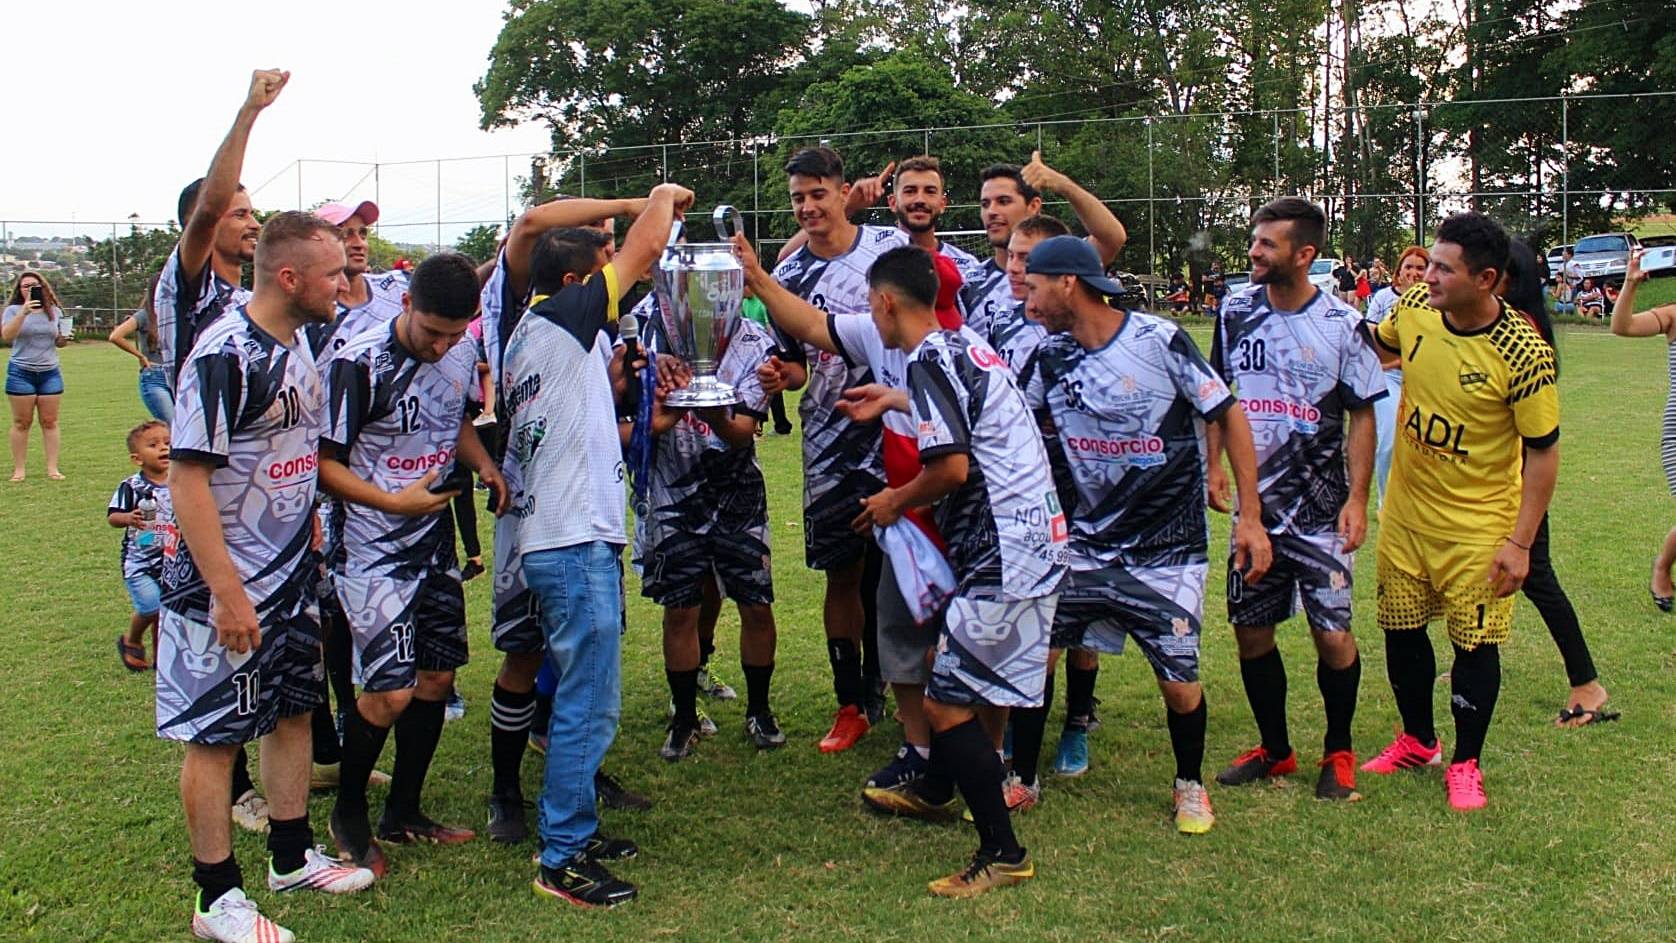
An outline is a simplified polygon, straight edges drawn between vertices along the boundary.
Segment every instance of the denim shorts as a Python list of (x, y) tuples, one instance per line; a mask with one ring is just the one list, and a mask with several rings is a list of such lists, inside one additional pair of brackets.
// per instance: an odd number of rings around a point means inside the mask
[(44, 370), (37, 370), (22, 366), (14, 362), (8, 362), (5, 388), (8, 395), (20, 396), (59, 395), (65, 391), (60, 369), (55, 367)]
[(135, 613), (142, 616), (147, 616), (157, 613), (160, 607), (160, 587), (156, 579), (147, 575), (141, 574), (125, 577), (124, 581), (129, 592)]

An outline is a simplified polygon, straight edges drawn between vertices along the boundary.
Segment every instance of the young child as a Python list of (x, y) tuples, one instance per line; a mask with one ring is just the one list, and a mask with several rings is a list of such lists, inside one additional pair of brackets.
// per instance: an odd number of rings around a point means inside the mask
[(154, 667), (146, 657), (142, 638), (149, 627), (155, 651), (162, 564), (162, 540), (156, 529), (159, 504), (167, 502), (170, 437), (169, 425), (157, 420), (148, 420), (129, 431), (126, 441), (132, 462), (139, 470), (118, 486), (107, 509), (110, 526), (123, 529), (121, 556), (122, 572), (134, 609), (129, 628), (116, 641), (123, 666), (134, 673)]

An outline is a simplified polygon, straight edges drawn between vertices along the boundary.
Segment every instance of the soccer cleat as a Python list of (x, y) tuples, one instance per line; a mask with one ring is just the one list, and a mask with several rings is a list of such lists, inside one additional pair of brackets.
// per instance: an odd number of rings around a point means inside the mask
[(819, 742), (818, 746), (821, 753), (837, 753), (851, 748), (869, 730), (869, 723), (858, 705), (845, 705), (838, 711), (831, 729)]
[(637, 844), (629, 839), (609, 837), (597, 831), (586, 841), (583, 852), (587, 857), (596, 861), (616, 861), (635, 859), (639, 850)]
[(444, 723), (451, 722), (461, 719), (466, 715), (467, 703), (457, 690), (453, 690), (450, 694), (445, 706)]
[(1089, 767), (1088, 733), (1086, 729), (1067, 726), (1062, 732), (1053, 765), (1054, 774), (1065, 777), (1076, 777), (1085, 774)]
[(1321, 769), (1315, 791), (1316, 798), (1324, 800), (1343, 801), (1359, 799), (1360, 795), (1355, 792), (1356, 755), (1350, 750), (1340, 750), (1326, 754), (1319, 763)]
[[(1003, 783), (1002, 790), (1004, 800), (1011, 815), (1024, 812), (1038, 804), (1040, 800), (1040, 789), (1039, 780), (1028, 787), (1017, 774), (1010, 774)], [(974, 818), (969, 808), (962, 813), (962, 821), (973, 822)]]
[(486, 834), (493, 841), (510, 844), (523, 842), (528, 836), (528, 829), (525, 811), (527, 804), (521, 795), (501, 796), (491, 795), (488, 800), (489, 813)]
[(1284, 757), (1277, 759), (1271, 756), (1265, 748), (1260, 745), (1235, 758), (1231, 765), (1219, 772), (1214, 779), (1223, 786), (1236, 786), (1245, 785), (1261, 779), (1274, 778), (1294, 773), (1297, 768), (1296, 753), (1295, 749), (1288, 752)]
[[(694, 709), (697, 719), (697, 732), (699, 737), (706, 739), (713, 737), (719, 732), (716, 724), (703, 708), (695, 705)], [(671, 700), (667, 706), (666, 717), (672, 720), (676, 714), (675, 703)]]
[(929, 882), (929, 889), (934, 895), (951, 898), (970, 898), (997, 888), (1018, 884), (1035, 876), (1033, 862), (1026, 852), (1018, 862), (1010, 863), (1002, 861), (980, 849), (974, 856), (970, 864), (960, 872)]
[(669, 762), (676, 762), (689, 756), (696, 746), (699, 736), (698, 726), (677, 719), (670, 722), (666, 739), (660, 749), (660, 757)]
[(253, 789), (248, 789), (232, 804), (231, 813), (233, 822), (246, 830), (264, 834), (268, 829), (269, 812), (265, 799)]
[(954, 822), (960, 818), (958, 797), (951, 796), (947, 801), (940, 804), (931, 801), (925, 797), (911, 784), (894, 789), (864, 788), (862, 797), (865, 804), (876, 811), (897, 816), (915, 818), (938, 823)]
[(887, 710), (886, 689), (884, 682), (880, 681), (864, 679), (864, 691), (862, 708), (870, 727), (878, 725), (883, 719)]
[(701, 665), (698, 670), (698, 691), (707, 697), (716, 700), (734, 700), (738, 697), (736, 690), (726, 683), (707, 665)]
[(196, 907), (192, 919), (192, 931), (199, 939), (217, 941), (221, 943), (295, 943), (294, 933), (261, 915), (255, 903), (249, 900), (241, 889), (235, 888), (224, 893), (206, 909)]
[(1488, 802), (1484, 788), (1482, 775), (1476, 758), (1461, 762), (1450, 764), (1445, 773), (1446, 788), (1449, 805), (1457, 811), (1470, 811), (1484, 808)]
[(865, 783), (865, 788), (870, 789), (892, 790), (905, 787), (925, 775), (929, 767), (929, 761), (920, 755), (913, 746), (905, 743), (900, 748), (892, 761), (872, 774)]
[(1374, 758), (1361, 766), (1361, 771), (1385, 775), (1401, 770), (1426, 766), (1437, 766), (1442, 764), (1442, 740), (1428, 748), (1407, 732), (1402, 732)]
[(1208, 794), (1202, 783), (1178, 779), (1174, 780), (1173, 803), (1175, 821), (1179, 832), (1186, 834), (1204, 834), (1211, 830), (1215, 820)]
[(425, 843), (443, 845), (463, 844), (475, 838), (477, 833), (469, 829), (441, 824), (420, 813), (415, 813), (406, 817), (395, 817), (386, 810), (377, 827), (377, 838), (381, 841), (397, 844)]
[(323, 845), (305, 851), (305, 866), (282, 876), (273, 870), (271, 856), (269, 861), (268, 886), (273, 892), (286, 892), (305, 889), (337, 894), (359, 891), (374, 883), (375, 873), (368, 868), (348, 865), (325, 854)]
[(341, 859), (361, 868), (367, 869), (376, 877), (383, 877), (387, 872), (387, 862), (378, 841), (372, 837), (370, 827), (363, 817), (354, 822), (349, 821), (335, 805), (328, 820), (328, 829)]
[(615, 878), (600, 864), (583, 853), (579, 854), (558, 868), (542, 866), (533, 884), (536, 893), (557, 898), (578, 906), (593, 908), (610, 908), (634, 900), (638, 891), (633, 885)]
[(786, 737), (780, 728), (772, 711), (765, 711), (759, 714), (747, 715), (744, 722), (745, 731), (758, 750), (776, 749), (786, 744)]
[(653, 803), (650, 798), (633, 792), (625, 788), (613, 777), (601, 770), (595, 773), (594, 781), (597, 800), (608, 808), (620, 810), (645, 811), (652, 809)]

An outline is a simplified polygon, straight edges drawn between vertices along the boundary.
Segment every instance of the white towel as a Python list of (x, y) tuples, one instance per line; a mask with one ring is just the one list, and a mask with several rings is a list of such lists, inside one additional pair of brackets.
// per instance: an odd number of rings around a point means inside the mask
[(917, 624), (923, 624), (937, 615), (955, 591), (957, 583), (955, 575), (942, 553), (928, 535), (910, 520), (905, 518), (892, 525), (874, 528), (876, 540), (890, 559), (898, 587)]

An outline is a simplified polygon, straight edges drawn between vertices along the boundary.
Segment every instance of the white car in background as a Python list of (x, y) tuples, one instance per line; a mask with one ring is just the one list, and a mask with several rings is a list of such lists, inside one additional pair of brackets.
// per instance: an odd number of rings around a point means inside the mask
[(1332, 273), (1343, 264), (1340, 260), (1329, 258), (1317, 258), (1311, 264), (1308, 275), (1309, 281), (1321, 290), (1329, 294), (1336, 294), (1338, 287), (1338, 279)]

